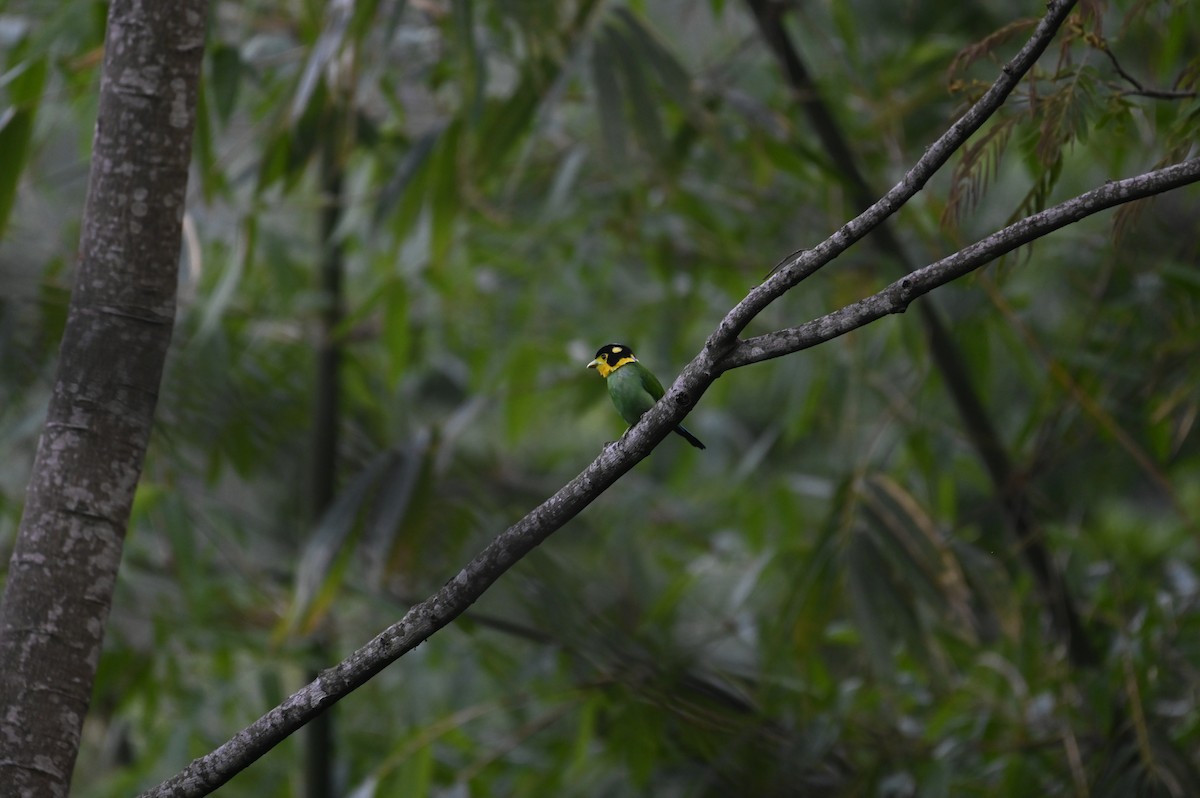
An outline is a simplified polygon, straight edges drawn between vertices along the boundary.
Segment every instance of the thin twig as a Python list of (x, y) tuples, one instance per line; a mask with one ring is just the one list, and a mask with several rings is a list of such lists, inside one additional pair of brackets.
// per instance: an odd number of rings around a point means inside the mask
[(1112, 51), (1108, 47), (1106, 42), (1100, 42), (1095, 46), (1108, 57), (1114, 68), (1123, 79), (1133, 86), (1135, 90), (1126, 90), (1121, 93), (1127, 95), (1143, 96), (1155, 99), (1188, 99), (1198, 96), (1196, 91), (1167, 90), (1147, 88), (1135, 77), (1124, 69)]
[[(402, 619), (245, 728), (215, 750), (199, 758), (142, 796), (204, 796), (229, 780), (290, 735), (462, 614), (506, 571), (586, 507), (652, 451), (693, 406), (714, 380), (734, 363), (726, 354), (767, 351), (737, 343), (736, 336), (766, 305), (866, 234), (916, 193), (951, 155), (1000, 105), (1048, 45), (1074, 1), (1055, 0), (1031, 38), (980, 101), (951, 127), (886, 196), (811, 252), (801, 254), (744, 299), (725, 318), (695, 359), (686, 367), (664, 398), (618, 441), (606, 447), (584, 471), (522, 519), (499, 535), (438, 591), (409, 610)], [(919, 294), (908, 295), (916, 275), (904, 279), (901, 297), (905, 305)]]
[[(917, 305), (918, 321), (926, 337), (929, 353), (944, 387), (961, 420), (963, 430), (989, 475), (1016, 549), (1034, 576), (1058, 638), (1065, 642), (1070, 661), (1076, 666), (1094, 666), (1099, 658), (1058, 568), (1044, 543), (1042, 533), (1032, 511), (1025, 482), (1021, 479), (974, 382), (965, 358), (933, 301), (927, 299)], [(776, 0), (746, 0), (768, 45), (774, 51), (800, 105), (837, 171), (842, 175), (858, 212), (874, 204), (877, 194), (860, 170), (848, 138), (824, 101), (811, 73), (783, 24), (784, 5)], [(881, 221), (863, 241), (873, 246), (883, 261), (894, 261), (905, 275), (920, 266), (888, 220)], [(1037, 25), (1037, 20), (1021, 20), (1011, 23), (956, 58), (951, 70), (965, 66), (961, 61), (992, 51), (1006, 38)], [(988, 133), (960, 148), (967, 159), (973, 150), (987, 152)], [(1007, 131), (1003, 121), (992, 128), (992, 133)], [(771, 274), (792, 258), (787, 256)]]
[[(797, 255), (751, 292), (727, 314), (706, 344), (706, 355), (715, 360), (734, 346), (737, 336), (751, 320), (776, 299), (839, 255), (882, 223), (915, 195), (966, 140), (996, 112), (1045, 50), (1075, 4), (1075, 0), (1053, 0), (1029, 40), (1013, 58), (1003, 66), (1000, 75), (984, 95), (940, 136), (895, 186), (876, 202), (820, 244)], [(692, 362), (699, 365), (703, 357)]]
[(1103, 210), (1200, 181), (1200, 157), (1124, 180), (1114, 181), (1019, 221), (943, 259), (917, 270), (869, 297), (796, 327), (780, 330), (741, 341), (718, 362), (722, 372), (801, 351), (845, 334), (890, 314), (903, 313), (914, 300), (987, 264), (1001, 256), (1054, 231)]

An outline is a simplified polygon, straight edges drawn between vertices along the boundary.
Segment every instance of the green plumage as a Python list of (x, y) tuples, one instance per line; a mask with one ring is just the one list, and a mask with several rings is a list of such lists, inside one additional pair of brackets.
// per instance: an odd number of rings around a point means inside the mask
[[(622, 363), (607, 374), (606, 380), (609, 393), (614, 405), (623, 419), (632, 427), (665, 394), (664, 389), (656, 377), (634, 357), (629, 349), (620, 345), (608, 345), (601, 349), (593, 363), (603, 362), (607, 365)], [(682, 425), (677, 425), (673, 430), (698, 449), (706, 449), (705, 445)], [(631, 358), (622, 362), (623, 358)]]

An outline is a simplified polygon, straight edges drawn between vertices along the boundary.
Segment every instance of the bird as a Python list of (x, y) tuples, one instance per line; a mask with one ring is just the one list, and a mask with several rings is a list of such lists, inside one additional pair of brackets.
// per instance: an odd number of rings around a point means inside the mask
[[(637, 358), (630, 347), (624, 344), (612, 343), (601, 347), (586, 368), (594, 368), (606, 382), (611, 399), (622, 418), (631, 426), (637, 423), (645, 412), (649, 410), (665, 393), (661, 383)], [(680, 423), (673, 430), (695, 447), (702, 450), (707, 447)]]

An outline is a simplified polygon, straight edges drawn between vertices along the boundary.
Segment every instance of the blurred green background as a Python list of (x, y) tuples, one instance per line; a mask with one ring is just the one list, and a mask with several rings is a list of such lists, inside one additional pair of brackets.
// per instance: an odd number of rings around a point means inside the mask
[[(601, 343), (627, 342), (667, 385), (729, 309), (787, 253), (819, 242), (856, 213), (852, 187), (811, 128), (745, 3), (439, 0), (338, 2), (213, 2), (181, 264), (178, 321), (144, 477), (140, 485), (74, 791), (80, 797), (121, 796), (149, 787), (222, 742), (444, 583), (483, 545), (582, 469), (623, 427), (588, 361)], [(1014, 469), (1013, 482), (1085, 628), (1092, 656), (1071, 653), (1006, 522), (1003, 502), (961, 423), (914, 311), (812, 350), (724, 375), (688, 419), (707, 452), (673, 438), (497, 584), (469, 613), (337, 706), (328, 749), (339, 796), (1037, 795), (1188, 795), (1200, 781), (1200, 622), (1196, 614), (1200, 502), (1200, 249), (1195, 188), (1076, 224), (933, 296)], [(892, 222), (905, 259), (860, 244), (767, 310), (748, 333), (798, 324), (884, 287), (903, 260), (924, 265), (1033, 210), (1194, 152), (1200, 120), (1200, 4), (1165, 2), (1086, 2), (1002, 112)], [(104, 3), (0, 2), (0, 505), (0, 554), (7, 563), (54, 368), (77, 245), (104, 31)], [(1042, 3), (857, 0), (792, 4), (784, 26), (872, 188), (884, 192), (987, 84), (1028, 36)], [(221, 795), (302, 794), (309, 755), (297, 735), (233, 780)], [(318, 409), (319, 350), (340, 352), (336, 407)], [(314, 431), (334, 422), (337, 457), (319, 456)], [(1104, 48), (1131, 77), (1176, 96), (1133, 94)], [(341, 314), (333, 317), (321, 270), (341, 280)], [(335, 491), (327, 508), (312, 474), (332, 467)]]

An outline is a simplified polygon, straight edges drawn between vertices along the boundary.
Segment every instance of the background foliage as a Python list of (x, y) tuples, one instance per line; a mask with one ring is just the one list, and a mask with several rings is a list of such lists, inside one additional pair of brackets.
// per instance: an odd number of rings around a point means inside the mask
[[(744, 5), (722, 2), (272, 2), (214, 3), (180, 283), (180, 318), (76, 780), (79, 796), (128, 795), (204, 753), (443, 583), (472, 552), (580, 469), (622, 426), (586, 362), (602, 342), (627, 341), (665, 380), (698, 348), (720, 317), (785, 254), (823, 238), (854, 211), (849, 189), (810, 129)], [(1054, 632), (913, 315), (892, 318), (814, 351), (731, 373), (709, 392), (688, 423), (709, 450), (671, 441), (491, 590), (470, 618), (431, 640), (336, 709), (336, 778), (344, 794), (821, 794), (1181, 794), (1200, 779), (1198, 594), (1200, 286), (1194, 190), (1077, 225), (937, 296), (1099, 654), (1082, 667)], [(904, 247), (924, 263), (1046, 203), (1186, 155), (1197, 139), (1200, 7), (1166, 2), (1084, 3), (1018, 97), (895, 221)], [(7, 560), (61, 332), (80, 213), (104, 19), (101, 4), (72, 0), (53, 14), (30, 2), (0, 4), (0, 226), (0, 442), (0, 545)], [(887, 188), (1029, 33), (1009, 4), (861, 2), (792, 7), (788, 29), (871, 183)], [(330, 333), (341, 352), (337, 499), (314, 524), (310, 483), (316, 349)], [(884, 285), (895, 267), (860, 247), (765, 313), (763, 324), (798, 323)], [(299, 789), (301, 748), (291, 740), (226, 787), (231, 794), (288, 795)], [(344, 313), (331, 330), (317, 265), (325, 257), (342, 275)]]

